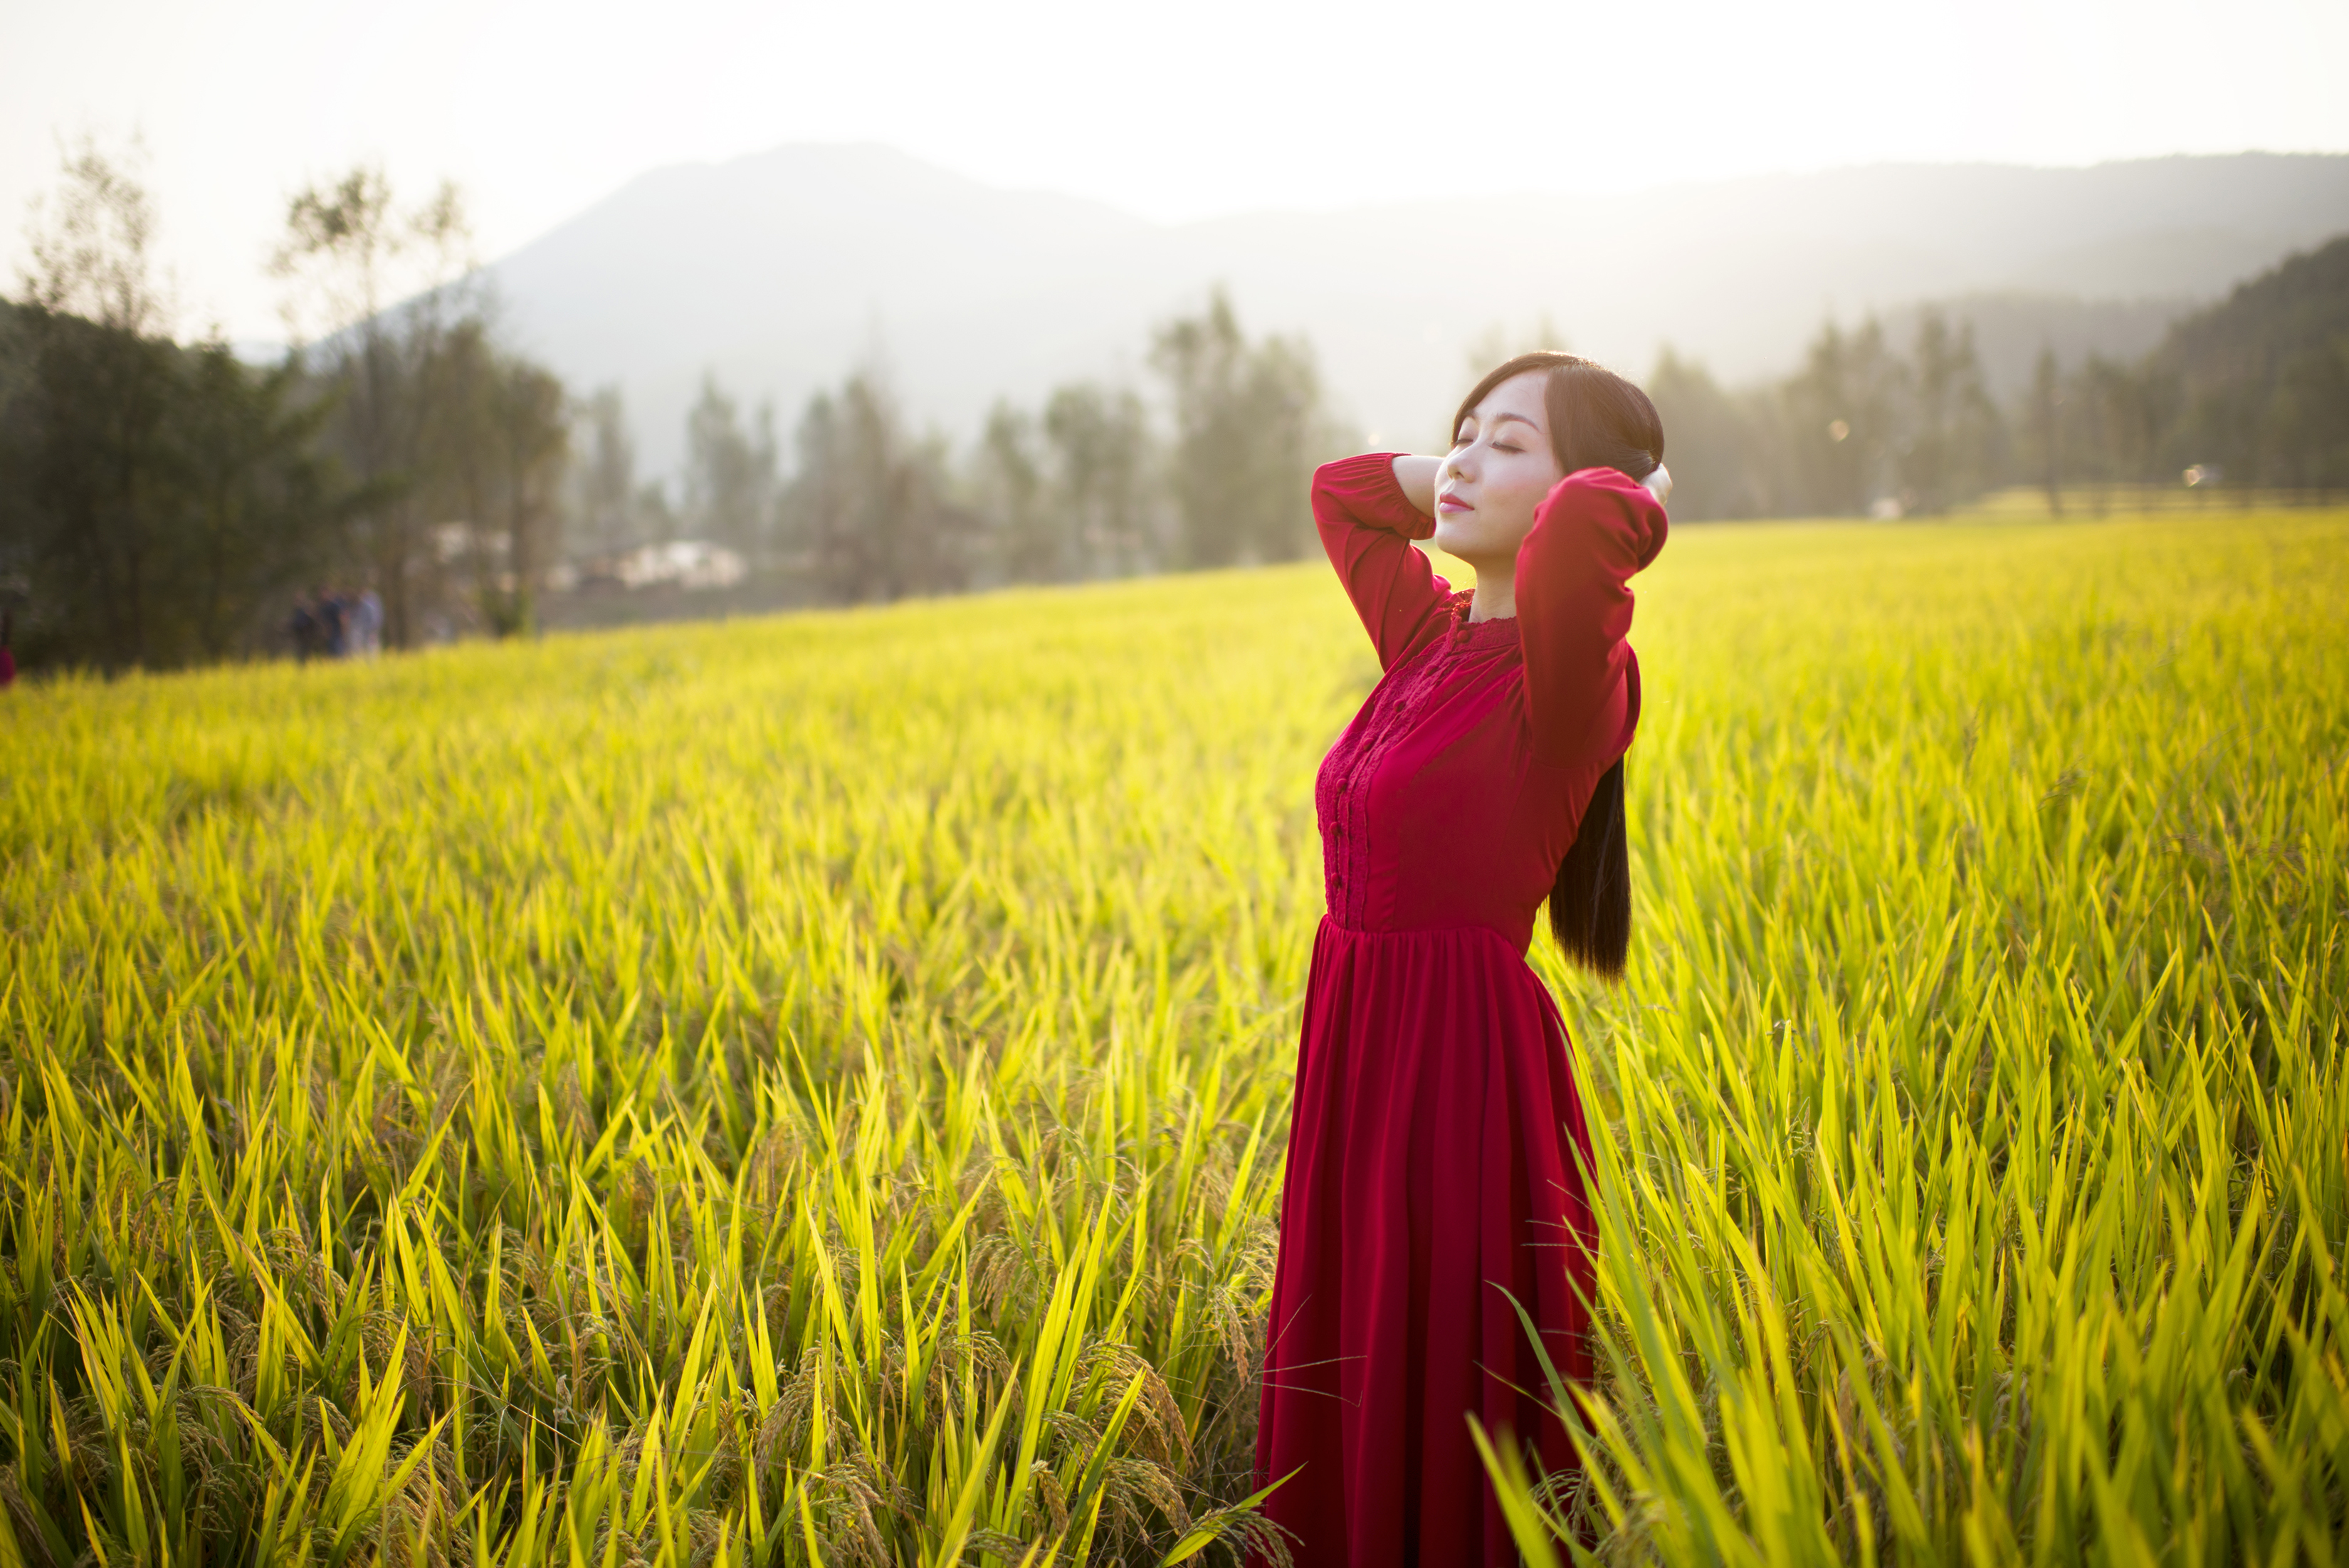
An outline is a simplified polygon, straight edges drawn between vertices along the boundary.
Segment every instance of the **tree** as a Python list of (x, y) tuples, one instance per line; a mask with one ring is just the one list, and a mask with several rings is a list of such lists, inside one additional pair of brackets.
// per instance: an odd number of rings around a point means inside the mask
[(543, 367), (522, 359), (501, 357), (494, 369), (491, 411), (498, 459), (506, 570), (485, 597), (484, 610), (492, 630), (501, 635), (533, 630), (536, 624), (536, 602), (560, 546), (560, 494), (569, 440), (567, 397), (561, 380)]
[(499, 637), (526, 631), (534, 625), (536, 601), (559, 545), (562, 489), (569, 447), (569, 400), (561, 382), (544, 368), (500, 348), (482, 319), (463, 319), (440, 336), (433, 353), (419, 365), (427, 414), (411, 488), (425, 514), (440, 520), (430, 569), (459, 566), (469, 580), (465, 594), (483, 627)]
[(637, 490), (633, 506), (633, 514), (645, 540), (651, 542), (667, 543), (680, 537), (681, 524), (664, 480), (655, 479), (644, 482)]
[(1309, 346), (1301, 339), (1271, 336), (1252, 346), (1242, 332), (1227, 294), (1218, 287), (1202, 315), (1168, 321), (1154, 335), (1150, 364), (1165, 378), (1172, 392), (1176, 432), (1172, 479), (1181, 521), (1181, 553), (1186, 565), (1225, 565), (1244, 560), (1288, 560), (1301, 554), (1312, 538), (1308, 503), (1310, 471), (1323, 436), (1319, 379)]
[(262, 373), (244, 366), (223, 343), (201, 346), (185, 363), (177, 444), (186, 500), (184, 578), (175, 586), (191, 618), (192, 654), (218, 660), (252, 647), (274, 613), (326, 564), (333, 531), (357, 498), (341, 485), (336, 466), (317, 452), (317, 436), (332, 411), (330, 403), (298, 397), (300, 367), (290, 360)]
[(485, 304), (464, 283), (470, 236), (460, 193), (448, 182), (422, 205), (402, 210), (380, 168), (361, 164), (330, 185), (305, 188), (288, 201), (286, 232), (271, 266), (288, 286), (283, 312), (297, 346), (309, 332), (322, 332), (319, 374), (336, 401), (329, 438), (368, 499), (355, 515), (354, 552), (385, 601), (387, 640), (396, 647), (417, 642), (442, 586), (426, 510), (434, 390), (450, 380), (449, 356), (472, 353), (458, 338), (483, 329)]
[(136, 140), (119, 158), (109, 158), (88, 137), (63, 156), (64, 184), (51, 222), (42, 223), (47, 201), (36, 197), (26, 235), (32, 265), (21, 277), (27, 303), (47, 315), (73, 315), (115, 333), (140, 339), (168, 335), (171, 325), (169, 302), (152, 270), (150, 250), (155, 219), (152, 200), (139, 181), (134, 167), (144, 156)]
[(2027, 402), (2023, 436), (2024, 459), (2034, 480), (2044, 493), (2052, 514), (2062, 514), (2062, 487), (2064, 478), (2064, 400), (2060, 368), (2052, 346), (2044, 346), (2038, 357)]
[[(2151, 365), (2133, 366), (2093, 354), (2080, 369), (2068, 400), (2076, 411), (2082, 441), (2083, 467), (2102, 485), (2137, 480), (2152, 475), (2162, 443), (2164, 396), (2158, 373)], [(2109, 502), (2101, 489), (2094, 500), (2099, 511)]]
[(2328, 491), (2349, 485), (2349, 332), (2331, 339), (2307, 344), (2281, 362), (2268, 405), (2258, 470), (2260, 477), (2293, 486)]
[(1849, 335), (1829, 321), (1811, 345), (1803, 368), (1783, 387), (1790, 464), (1800, 500), (1794, 510), (1850, 514), (1866, 512), (1878, 499), (1898, 494), (1897, 461), (1903, 441), (1902, 413), (1907, 378), (1904, 367), (1888, 349), (1880, 325), (1872, 317)]
[(578, 411), (585, 431), (583, 459), (574, 469), (574, 511), (579, 526), (578, 542), (598, 552), (614, 552), (640, 542), (636, 451), (619, 387), (607, 385), (595, 390)]
[(86, 139), (63, 158), (63, 183), (54, 203), (36, 203), (27, 231), (30, 264), (21, 281), (28, 306), (29, 392), (21, 422), (18, 470), (26, 476), (23, 552), (36, 562), (39, 593), (27, 630), (30, 644), (55, 628), (68, 656), (88, 657), (109, 671), (158, 661), (167, 653), (155, 621), (173, 579), (171, 527), (179, 481), (170, 425), (179, 396), (177, 352), (167, 337), (170, 310), (152, 270), (153, 206), (132, 170)]
[(1068, 581), (1146, 570), (1164, 554), (1155, 535), (1157, 463), (1146, 410), (1135, 393), (1083, 381), (1061, 386), (1050, 394), (1040, 418), (1002, 399), (994, 405), (971, 457), (968, 486), (987, 523), (997, 569), (1009, 581)]
[(448, 610), (465, 598), (494, 624), (496, 577), (503, 566), (493, 520), (500, 511), (496, 441), (492, 428), (497, 366), (485, 323), (469, 315), (451, 324), (420, 349), (405, 371), (413, 383), (399, 393), (416, 406), (418, 428), (404, 467), (396, 476), (397, 500), (409, 516), (429, 521), (429, 552), (403, 563), (401, 576), (412, 608)]
[(1700, 364), (1682, 357), (1665, 346), (1646, 387), (1666, 431), (1666, 460), (1673, 480), (1671, 511), (1674, 518), (1698, 519), (1764, 515), (1772, 507), (1769, 465), (1764, 459), (1764, 436), (1743, 401), (1723, 389)]
[(762, 404), (749, 432), (742, 430), (736, 402), (720, 389), (713, 375), (705, 375), (701, 396), (688, 417), (687, 515), (697, 532), (731, 546), (750, 560), (761, 560), (766, 555), (777, 488), (777, 452), (771, 409)]
[(1000, 398), (990, 408), (976, 453), (975, 478), (982, 509), (994, 521), (1002, 569), (1009, 581), (1029, 583), (1060, 581), (1077, 574), (1080, 557), (1050, 513), (1034, 418)]
[(1051, 450), (1062, 514), (1073, 559), (1112, 574), (1132, 573), (1154, 564), (1152, 512), (1155, 458), (1145, 408), (1136, 393), (1088, 382), (1063, 386), (1052, 393), (1043, 412), (1043, 432)]
[(1904, 504), (1909, 509), (1939, 514), (1957, 501), (1971, 499), (1987, 487), (1993, 464), (1996, 417), (1983, 384), (1970, 323), (1953, 331), (1940, 310), (1929, 308), (1920, 313), (1916, 345), (1904, 383), (1909, 390), (1906, 438), (1901, 443), (1897, 465)]
[(185, 348), (170, 338), (171, 310), (149, 259), (153, 208), (129, 168), (86, 142), (67, 157), (61, 191), (35, 212), (24, 307), (0, 309), (0, 471), (21, 480), (0, 489), (0, 562), (25, 602), (23, 648), (36, 661), (94, 665), (105, 670), (166, 666), (254, 650), (300, 580), (324, 563), (352, 497), (316, 442), (329, 407), (305, 395), (295, 366), (255, 371), (217, 340)]
[(977, 519), (949, 500), (944, 443), (936, 438), (917, 441), (908, 433), (893, 396), (876, 370), (853, 373), (836, 393), (821, 393), (810, 400), (796, 433), (798, 470), (784, 500), (788, 532), (820, 597), (836, 603), (889, 602), (910, 594), (951, 592), (968, 583)]

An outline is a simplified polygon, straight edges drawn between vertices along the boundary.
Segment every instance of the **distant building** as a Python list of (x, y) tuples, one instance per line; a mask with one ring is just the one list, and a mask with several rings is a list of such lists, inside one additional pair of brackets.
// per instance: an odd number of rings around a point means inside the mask
[(580, 588), (608, 587), (635, 590), (669, 583), (687, 590), (728, 588), (742, 582), (748, 575), (748, 562), (739, 552), (706, 541), (684, 540), (641, 546), (634, 550), (590, 558), (579, 564), (574, 580)]

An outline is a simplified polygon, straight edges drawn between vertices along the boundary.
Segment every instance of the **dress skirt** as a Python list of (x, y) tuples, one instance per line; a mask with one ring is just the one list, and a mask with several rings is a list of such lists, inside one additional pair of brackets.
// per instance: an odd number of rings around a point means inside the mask
[(1576, 1381), (1589, 1376), (1587, 1333), (1595, 1242), (1584, 1174), (1590, 1148), (1571, 1072), (1568, 1036), (1550, 995), (1506, 936), (1482, 925), (1364, 933), (1324, 920), (1316, 937), (1300, 1042), (1257, 1450), (1260, 1483), (1282, 1480), (1264, 1511), (1294, 1535), (1299, 1568), (1381, 1568), (1409, 1564), (1514, 1564), (1518, 1559), (1469, 1431), (1472, 1413), (1489, 1433), (1510, 1432), (1554, 1471), (1576, 1462), (1525, 1323), (1532, 1322), (1557, 1371)]

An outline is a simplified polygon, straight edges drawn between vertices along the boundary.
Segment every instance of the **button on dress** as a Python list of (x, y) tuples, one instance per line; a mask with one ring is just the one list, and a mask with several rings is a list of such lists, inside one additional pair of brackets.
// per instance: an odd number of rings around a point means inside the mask
[(1259, 1486), (1286, 1477), (1263, 1511), (1292, 1533), (1299, 1568), (1516, 1563), (1465, 1419), (1513, 1432), (1555, 1470), (1575, 1463), (1518, 1311), (1521, 1305), (1561, 1373), (1586, 1379), (1595, 1234), (1582, 1167), (1590, 1148), (1572, 1076), (1569, 1042), (1554, 1001), (1525, 961), (1535, 923), (1595, 785), (1630, 744), (1640, 707), (1628, 580), (1663, 547), (1668, 520), (1648, 490), (1615, 469), (1584, 469), (1561, 480), (1542, 503), (1517, 558), (1515, 617), (1469, 622), (1469, 593), (1454, 592), (1410, 542), (1433, 530), (1400, 490), (1387, 453), (1328, 464), (1316, 474), (1311, 504), (1324, 546), (1377, 649), (1385, 674), (1321, 767), (1315, 797), (1324, 848), (1327, 913), (1317, 933), (1304, 1010), (1264, 1376), (1257, 1463)]

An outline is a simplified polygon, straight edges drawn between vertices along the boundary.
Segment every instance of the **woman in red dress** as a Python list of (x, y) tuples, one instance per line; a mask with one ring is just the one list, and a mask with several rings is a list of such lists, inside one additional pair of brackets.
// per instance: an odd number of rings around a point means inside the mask
[[(1560, 1374), (1585, 1380), (1595, 1238), (1584, 1170), (1590, 1151), (1558, 1010), (1525, 958), (1543, 899), (1566, 953), (1607, 975), (1619, 974), (1630, 930), (1621, 766), (1640, 707), (1627, 579), (1653, 560), (1666, 539), (1661, 426), (1647, 396), (1609, 371), (1567, 355), (1538, 353), (1498, 366), (1463, 402), (1444, 459), (1373, 454), (1328, 464), (1316, 474), (1311, 503), (1323, 543), (1377, 649), (1385, 675), (1321, 766), (1316, 790), (1329, 908), (1316, 938), (1303, 1017), (1256, 1460), (1268, 1516), (1291, 1534), (1299, 1568), (1514, 1563), (1517, 1558), (1471, 1437), (1468, 1417), (1516, 1439), (1554, 1471), (1575, 1464), (1520, 1307)], [(1454, 593), (1410, 541), (1429, 536), (1477, 570), (1474, 593)]]

